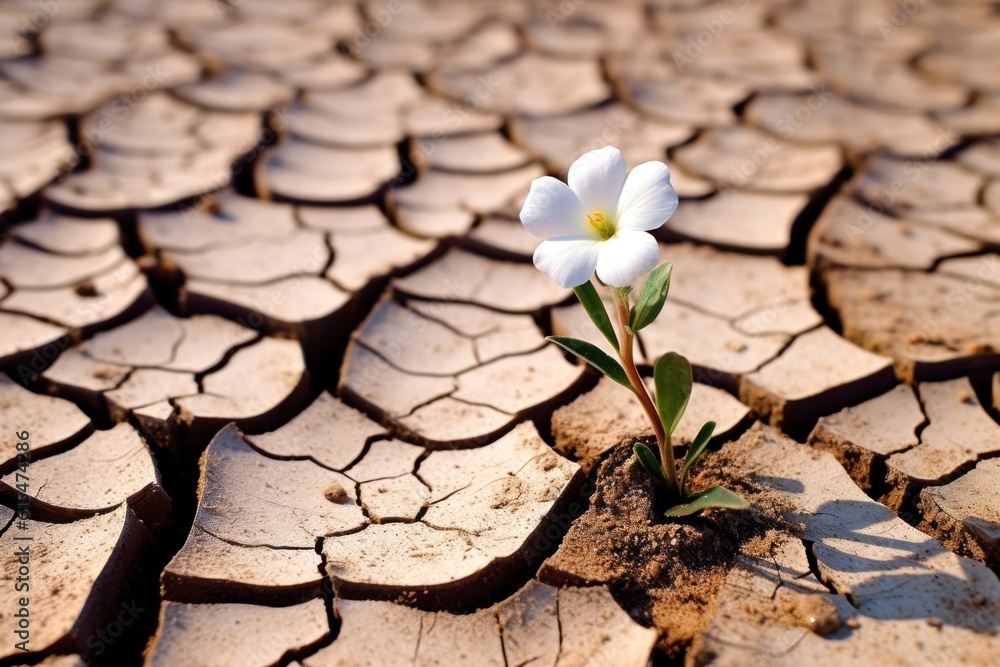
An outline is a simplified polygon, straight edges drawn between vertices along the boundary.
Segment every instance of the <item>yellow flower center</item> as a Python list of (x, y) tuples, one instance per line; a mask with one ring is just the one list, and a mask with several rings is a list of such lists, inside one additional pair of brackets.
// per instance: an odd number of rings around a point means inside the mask
[(595, 231), (602, 240), (608, 240), (616, 233), (616, 227), (614, 223), (608, 220), (607, 216), (603, 213), (599, 211), (593, 211), (586, 216), (589, 224)]

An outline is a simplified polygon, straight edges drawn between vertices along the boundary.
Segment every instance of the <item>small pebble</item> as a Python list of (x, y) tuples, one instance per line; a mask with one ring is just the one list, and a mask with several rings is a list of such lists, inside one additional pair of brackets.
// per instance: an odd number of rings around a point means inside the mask
[(816, 596), (804, 596), (797, 601), (798, 610), (802, 615), (803, 625), (819, 636), (826, 636), (837, 630), (843, 624), (836, 606), (828, 599)]
[(725, 344), (728, 349), (733, 352), (738, 353), (745, 351), (747, 346), (743, 343), (739, 341), (728, 340)]

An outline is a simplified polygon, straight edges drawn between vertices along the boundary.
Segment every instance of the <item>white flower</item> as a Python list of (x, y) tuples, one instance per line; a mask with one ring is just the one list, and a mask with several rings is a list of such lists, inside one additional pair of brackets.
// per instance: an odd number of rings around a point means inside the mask
[(648, 162), (635, 167), (626, 177), (626, 164), (621, 151), (612, 146), (585, 153), (570, 166), (567, 184), (548, 176), (534, 179), (520, 214), (521, 221), (529, 232), (545, 240), (534, 252), (534, 265), (564, 287), (576, 287), (586, 282), (595, 271), (602, 282), (612, 286), (623, 287), (633, 285), (641, 275), (651, 270), (658, 261), (659, 251), (656, 241), (648, 232), (662, 226), (678, 207), (678, 197), (670, 182), (670, 171), (664, 163)]

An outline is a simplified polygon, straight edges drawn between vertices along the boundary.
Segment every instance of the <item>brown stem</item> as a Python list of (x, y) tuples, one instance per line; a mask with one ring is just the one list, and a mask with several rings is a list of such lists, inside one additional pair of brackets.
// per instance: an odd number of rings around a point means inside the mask
[(634, 361), (634, 334), (629, 331), (629, 304), (627, 292), (616, 288), (612, 288), (618, 315), (621, 341), (620, 359), (635, 394), (651, 422), (656, 437), (661, 459), (661, 466), (668, 483), (668, 490), (678, 497), (680, 493), (676, 475), (676, 467), (670, 440), (666, 434), (656, 408), (639, 373)]

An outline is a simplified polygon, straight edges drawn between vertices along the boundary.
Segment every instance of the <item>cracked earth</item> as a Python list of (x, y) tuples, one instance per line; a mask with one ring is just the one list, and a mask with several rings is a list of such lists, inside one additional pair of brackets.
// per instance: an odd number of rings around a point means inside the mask
[[(290, 666), (479, 665), (994, 665), (1000, 648), (1000, 44), (1000, 16), (993, 2), (901, 3), (843, 0), (451, 1), (11, 0), (0, 5), (0, 529), (0, 553), (11, 554), (31, 534), (30, 650), (15, 648), (16, 563), (6, 554), (0, 572), (0, 665)], [(574, 298), (530, 265), (537, 241), (516, 220), (531, 179), (563, 174), (580, 153), (607, 145), (621, 147), (630, 165), (665, 159), (682, 205), (657, 235), (675, 278), (662, 316), (639, 336), (642, 371), (668, 350), (690, 358), (698, 382), (674, 441), (680, 453), (709, 418), (719, 424), (695, 486), (725, 483), (752, 500), (754, 510), (663, 524), (648, 480), (628, 458), (632, 441), (652, 436), (637, 403), (544, 340), (551, 333), (605, 343)], [(30, 432), (28, 526), (20, 525), (17, 433)]]

